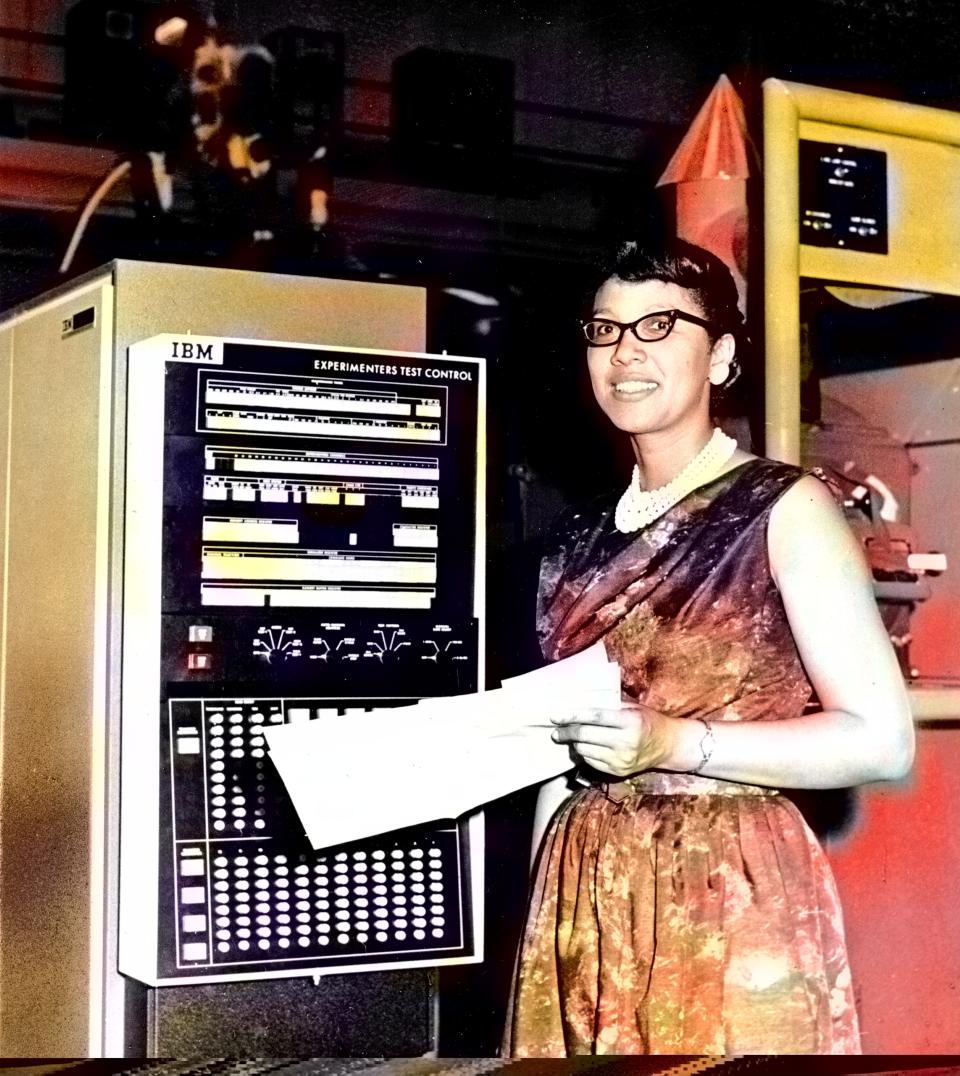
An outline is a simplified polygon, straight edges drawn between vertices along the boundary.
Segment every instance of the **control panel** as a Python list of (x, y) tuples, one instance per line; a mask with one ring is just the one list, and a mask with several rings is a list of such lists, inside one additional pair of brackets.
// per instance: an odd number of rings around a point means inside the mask
[[(346, 721), (363, 710), (477, 690), (482, 684), (484, 366), (477, 359), (162, 335), (129, 349), (123, 658), (123, 728), (121, 866), (121, 970), (151, 984), (214, 981), (480, 960), (482, 939), (478, 924), (483, 824), (475, 817), (391, 832), (340, 848), (312, 850), (266, 751), (263, 729), (286, 722)], [(357, 787), (356, 797), (377, 797), (377, 788)]]

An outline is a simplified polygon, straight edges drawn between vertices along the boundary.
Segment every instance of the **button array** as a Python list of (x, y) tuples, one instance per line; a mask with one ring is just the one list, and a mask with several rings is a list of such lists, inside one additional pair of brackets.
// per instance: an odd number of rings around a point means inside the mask
[(205, 710), (207, 737), (207, 762), (210, 827), (215, 834), (240, 836), (251, 835), (266, 828), (266, 810), (264, 772), (266, 748), (263, 733), (266, 724), (283, 724), (283, 712), (278, 703), (242, 704), (207, 704)]
[(213, 944), (220, 957), (307, 955), (306, 950), (328, 950), (332, 947), (367, 948), (420, 948), (425, 941), (436, 945), (445, 937), (447, 921), (444, 893), (444, 857), (438, 847), (341, 852), (315, 858), (224, 846), (215, 849), (212, 861)]

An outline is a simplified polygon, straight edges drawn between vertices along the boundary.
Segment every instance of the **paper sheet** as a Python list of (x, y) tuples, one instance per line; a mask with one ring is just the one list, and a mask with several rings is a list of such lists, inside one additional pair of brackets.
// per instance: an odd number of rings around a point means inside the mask
[(494, 799), (569, 770), (572, 766), (568, 746), (552, 742), (550, 716), (591, 708), (617, 708), (620, 704), (619, 666), (608, 661), (601, 643), (580, 654), (504, 682), (500, 689), (469, 695), (426, 699), (416, 704), (275, 726), (265, 730), (270, 756), (282, 779), (314, 849), (336, 845), (436, 819), (453, 818)]

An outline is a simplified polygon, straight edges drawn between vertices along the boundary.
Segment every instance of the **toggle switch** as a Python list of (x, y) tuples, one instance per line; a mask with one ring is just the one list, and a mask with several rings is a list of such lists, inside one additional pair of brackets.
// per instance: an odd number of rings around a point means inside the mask
[(190, 642), (197, 643), (211, 643), (213, 640), (213, 628), (209, 625), (190, 625), (188, 629), (188, 638)]
[(188, 659), (187, 666), (189, 670), (210, 670), (212, 667), (212, 662), (211, 655), (204, 653), (193, 653), (188, 654)]

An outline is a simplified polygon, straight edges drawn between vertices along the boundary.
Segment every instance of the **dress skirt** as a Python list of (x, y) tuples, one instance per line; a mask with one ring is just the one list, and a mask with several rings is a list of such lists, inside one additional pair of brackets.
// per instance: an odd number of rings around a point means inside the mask
[(575, 793), (556, 816), (542, 846), (525, 934), (520, 952), (507, 1031), (507, 1051), (514, 1057), (561, 1057), (579, 1054), (850, 1054), (860, 1052), (858, 1026), (836, 889), (826, 857), (794, 804), (774, 790), (693, 776), (651, 772), (614, 784), (593, 786)]

